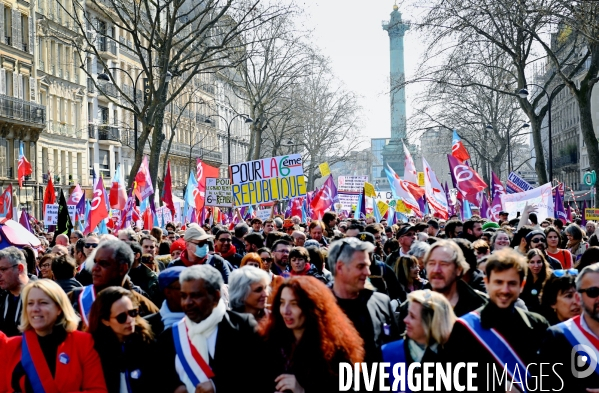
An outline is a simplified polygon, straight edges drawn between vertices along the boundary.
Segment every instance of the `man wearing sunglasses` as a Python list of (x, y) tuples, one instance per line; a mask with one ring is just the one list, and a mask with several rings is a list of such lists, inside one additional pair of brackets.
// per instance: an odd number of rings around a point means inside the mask
[(546, 251), (547, 247), (546, 236), (543, 230), (535, 230), (530, 232), (526, 237), (527, 246), (529, 250), (535, 248), (541, 250), (550, 265), (551, 269), (555, 270), (562, 269), (562, 266), (559, 260), (548, 255)]
[(97, 293), (106, 288), (112, 286), (120, 286), (131, 291), (140, 306), (139, 309), (141, 317), (158, 312), (159, 310), (148, 298), (143, 290), (132, 283), (128, 275), (130, 269), (134, 261), (134, 256), (133, 252), (128, 244), (119, 240), (106, 240), (99, 245), (93, 255), (93, 267), (91, 268), (92, 278), (92, 284), (81, 288), (77, 288), (67, 294), (76, 312), (78, 312), (84, 325), (87, 325), (87, 316), (95, 299)]
[(582, 306), (582, 314), (552, 327), (548, 329), (544, 340), (539, 352), (539, 361), (548, 362), (554, 365), (555, 371), (560, 376), (551, 375), (552, 379), (543, 383), (556, 389), (563, 385), (562, 391), (573, 392), (599, 392), (599, 386), (599, 335), (599, 262), (582, 269), (576, 279), (576, 290), (580, 294)]
[(215, 245), (215, 251), (221, 256), (235, 267), (238, 268), (240, 264), (242, 259), (242, 255), (238, 253), (236, 247), (232, 243), (233, 237), (230, 231), (226, 230), (219, 230), (215, 236), (216, 240)]

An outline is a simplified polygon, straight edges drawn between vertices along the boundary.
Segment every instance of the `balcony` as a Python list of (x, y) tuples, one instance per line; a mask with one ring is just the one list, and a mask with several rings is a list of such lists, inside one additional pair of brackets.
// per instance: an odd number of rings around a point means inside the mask
[(82, 134), (80, 130), (75, 130), (75, 126), (51, 121), (49, 123), (49, 132), (54, 134), (71, 137), (81, 138)]
[[(197, 157), (216, 163), (222, 163), (222, 153), (220, 152), (208, 150), (197, 146), (191, 146), (188, 144), (176, 142), (173, 142), (170, 147), (169, 154), (176, 155), (184, 157), (189, 157), (191, 152), (191, 157)], [(165, 153), (167, 148), (168, 144), (163, 142), (161, 148), (162, 152)]]
[(110, 59), (116, 59), (117, 53), (116, 42), (112, 39), (108, 37), (100, 37), (99, 42), (98, 49), (99, 55), (105, 58)]
[(565, 167), (571, 165), (577, 165), (579, 162), (578, 152), (571, 152), (573, 153), (562, 156), (556, 157), (553, 160), (553, 165), (554, 169), (557, 169)]
[(120, 142), (120, 136), (119, 129), (116, 127), (108, 125), (99, 125), (98, 128), (98, 140), (104, 140)]
[(109, 82), (106, 82), (101, 84), (99, 92), (100, 93), (111, 97), (118, 98), (118, 91), (115, 85)]
[(5, 95), (0, 94), (0, 118), (2, 117), (22, 122), (36, 125), (42, 128), (45, 126), (45, 121), (46, 107), (38, 104), (26, 101)]

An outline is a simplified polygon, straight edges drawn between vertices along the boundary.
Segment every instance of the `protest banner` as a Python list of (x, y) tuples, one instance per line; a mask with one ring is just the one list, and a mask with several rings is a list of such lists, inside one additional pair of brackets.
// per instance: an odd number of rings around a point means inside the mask
[(231, 183), (229, 179), (208, 177), (206, 179), (206, 206), (212, 206), (229, 207), (233, 206), (233, 198), (231, 194)]
[(511, 172), (508, 177), (506, 184), (507, 193), (511, 194), (516, 193), (520, 193), (526, 191), (532, 190), (534, 187), (525, 180), (515, 173)]
[(599, 209), (595, 208), (586, 208), (584, 214), (585, 212), (585, 219), (588, 220), (599, 220)]
[(368, 182), (368, 176), (338, 176), (338, 191), (342, 191), (351, 192), (361, 193), (364, 187), (365, 182)]
[(327, 162), (323, 163), (318, 165), (321, 173), (321, 175), (323, 178), (331, 174), (331, 172), (329, 166)]
[(300, 154), (294, 154), (285, 156), (273, 157), (231, 165), (229, 168), (233, 205), (237, 207), (244, 206), (262, 204), (269, 202), (288, 199), (306, 195), (307, 189), (305, 178), (303, 174), (302, 159)]
[(344, 210), (349, 212), (355, 209), (355, 207), (351, 207), (358, 204), (360, 199), (360, 194), (342, 192), (338, 192), (338, 196), (340, 204), (342, 205), (341, 210)]
[(77, 206), (75, 205), (67, 205), (68, 209), (68, 212), (72, 223), (74, 224), (76, 221)]
[(505, 194), (501, 195), (501, 198), (503, 209), (509, 213), (508, 219), (516, 218), (518, 212), (523, 212), (525, 205), (536, 205), (536, 213), (538, 221), (542, 222), (545, 218), (554, 216), (554, 203), (552, 195), (552, 190), (551, 183), (546, 184), (528, 191), (510, 194)]
[(365, 196), (370, 197), (375, 197), (376, 195), (376, 193), (374, 187), (371, 183), (365, 182), (364, 184), (364, 188)]
[(260, 219), (264, 222), (266, 220), (270, 218), (271, 210), (269, 209), (259, 209), (261, 210), (256, 210), (256, 217)]
[(45, 225), (57, 225), (58, 221), (58, 209), (59, 205), (57, 204), (46, 204), (45, 207), (46, 207), (44, 217), (44, 221)]

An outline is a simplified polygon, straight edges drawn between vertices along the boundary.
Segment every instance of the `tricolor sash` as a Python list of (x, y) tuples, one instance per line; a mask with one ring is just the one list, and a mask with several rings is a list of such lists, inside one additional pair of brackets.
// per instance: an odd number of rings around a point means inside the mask
[(79, 302), (80, 314), (84, 324), (88, 327), (88, 315), (91, 310), (92, 305), (95, 300), (96, 296), (95, 290), (93, 284), (85, 287), (83, 289), (79, 295)]
[(31, 329), (24, 332), (22, 336), (22, 352), (21, 363), (32, 387), (34, 393), (60, 393), (53, 378), (38, 341), (37, 336), (34, 330)]
[(203, 358), (191, 342), (188, 335), (187, 329), (184, 318), (181, 321), (173, 325), (172, 328), (173, 335), (177, 356), (188, 377), (194, 386), (206, 381), (214, 377), (214, 374), (207, 362)]
[[(402, 363), (406, 364), (406, 370), (408, 365), (407, 364), (405, 351), (404, 346), (404, 339), (401, 339), (382, 346), (383, 361), (390, 363), (390, 367), (392, 371), (394, 365), (398, 363)], [(392, 389), (395, 379), (393, 373), (389, 371), (389, 385)], [(409, 385), (406, 380), (406, 390), (402, 392), (411, 392), (409, 389)], [(400, 392), (400, 383), (397, 390), (393, 392)]]
[[(496, 329), (486, 329), (482, 327), (480, 313), (473, 311), (456, 320), (467, 328), (480, 343), (493, 357), (501, 366), (505, 368), (511, 380), (516, 387), (526, 393), (526, 380), (520, 380), (520, 374), (526, 373), (526, 379), (531, 378), (526, 368), (526, 364), (522, 361), (514, 350)], [(517, 365), (519, 373), (513, 375)]]
[[(590, 349), (594, 350), (594, 353), (599, 353), (599, 339), (590, 333), (586, 331), (586, 329), (581, 326), (581, 316), (579, 315), (555, 326), (564, 334), (566, 338), (573, 348), (579, 345), (587, 346)], [(593, 367), (593, 362), (592, 355), (586, 354), (586, 362), (591, 367)], [(599, 374), (599, 365), (595, 357), (594, 368), (595, 373)]]

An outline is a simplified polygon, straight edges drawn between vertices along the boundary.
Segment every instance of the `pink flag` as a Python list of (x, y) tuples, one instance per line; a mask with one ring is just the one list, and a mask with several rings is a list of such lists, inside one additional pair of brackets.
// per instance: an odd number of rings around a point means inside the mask
[(473, 169), (464, 163), (460, 163), (453, 155), (447, 155), (451, 172), (452, 173), (456, 183), (456, 187), (462, 194), (465, 197), (476, 194), (485, 189), (487, 185)]
[(127, 195), (126, 188), (123, 177), (120, 162), (117, 167), (115, 175), (114, 175), (109, 193), (109, 199), (110, 207), (113, 209), (123, 210), (127, 202)]
[(425, 193), (427, 201), (429, 204), (435, 211), (438, 216), (446, 220), (449, 218), (448, 211), (448, 204), (445, 193), (434, 172), (424, 157), (422, 157), (423, 163), (425, 182)]
[(409, 190), (416, 200), (422, 197), (425, 193), (423, 188), (419, 186), (418, 180), (418, 176), (413, 159), (407, 147), (403, 143), (404, 155), (405, 153), (404, 172), (404, 180), (407, 184), (405, 185), (408, 186)]
[[(154, 193), (149, 167), (147, 155), (146, 157), (145, 155), (141, 164), (135, 179), (136, 184), (135, 193), (138, 199), (141, 201)], [(127, 199), (126, 196), (126, 191), (125, 194), (125, 204)]]

